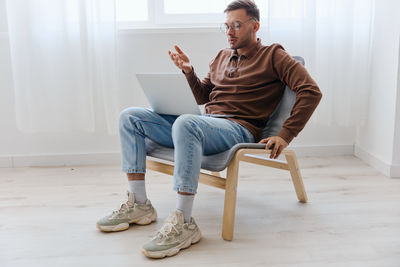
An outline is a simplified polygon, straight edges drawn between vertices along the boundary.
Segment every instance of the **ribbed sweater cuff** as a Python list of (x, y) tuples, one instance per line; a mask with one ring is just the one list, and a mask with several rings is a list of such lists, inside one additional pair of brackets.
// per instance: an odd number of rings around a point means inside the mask
[(192, 67), (192, 71), (188, 73), (185, 73), (182, 69), (182, 72), (185, 76), (187, 80), (190, 83), (188, 84), (192, 84), (197, 81), (197, 77), (194, 71), (193, 65)]
[(288, 144), (292, 141), (295, 136), (296, 135), (294, 135), (287, 130), (283, 128), (282, 129), (279, 133), (278, 136), (285, 140)]
[(188, 73), (186, 73), (182, 70), (181, 70), (183, 74), (187, 75), (185, 76), (189, 75), (194, 74), (194, 69), (192, 65), (192, 68), (190, 72)]

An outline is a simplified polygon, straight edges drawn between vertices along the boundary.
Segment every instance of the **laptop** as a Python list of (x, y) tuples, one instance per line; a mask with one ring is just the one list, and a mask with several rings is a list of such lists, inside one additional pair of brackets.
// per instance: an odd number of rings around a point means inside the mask
[(188, 114), (202, 115), (185, 77), (182, 73), (137, 73), (136, 76), (143, 91), (154, 112), (161, 114), (177, 115)]

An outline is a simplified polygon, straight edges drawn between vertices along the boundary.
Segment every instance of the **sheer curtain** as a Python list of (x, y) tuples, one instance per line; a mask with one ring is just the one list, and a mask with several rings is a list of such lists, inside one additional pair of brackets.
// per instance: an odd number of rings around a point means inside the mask
[[(9, 32), (15, 87), (17, 121), (19, 130), (33, 132), (48, 132), (95, 131), (99, 120), (106, 120), (108, 133), (116, 133), (122, 93), (117, 90), (116, 73), (116, 48), (117, 38), (114, 0), (7, 0), (7, 7)], [(258, 33), (264, 44), (275, 42), (281, 43), (291, 54), (304, 56), (307, 67), (320, 86), (324, 96), (318, 110), (313, 116), (310, 123), (328, 127), (356, 127), (362, 119), (367, 107), (370, 62), (371, 32), (374, 0), (259, 0), (258, 3), (261, 9), (263, 29)], [(157, 49), (157, 44), (151, 44), (153, 49)], [(143, 63), (139, 60), (135, 64), (139, 66)]]
[[(116, 29), (114, 0), (8, 0), (6, 3), (13, 74), (15, 91), (17, 123), (19, 130), (27, 132), (72, 132), (77, 131), (94, 132), (96, 127), (96, 115), (106, 119), (109, 132), (115, 132), (115, 126), (118, 110), (116, 91)], [(95, 114), (95, 107), (103, 98), (104, 114)]]
[(306, 66), (321, 88), (324, 95), (317, 112), (313, 115), (311, 122), (326, 126), (356, 127), (363, 118), (367, 108), (371, 44), (371, 25), (373, 18), (373, 0), (269, 0), (266, 11), (267, 15), (262, 20), (262, 24), (266, 27), (259, 33), (265, 43), (276, 42), (281, 43), (291, 54), (303, 56), (306, 60)]

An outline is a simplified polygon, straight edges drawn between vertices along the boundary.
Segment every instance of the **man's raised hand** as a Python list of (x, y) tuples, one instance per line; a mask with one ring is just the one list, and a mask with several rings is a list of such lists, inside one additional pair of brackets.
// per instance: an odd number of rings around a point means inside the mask
[(176, 45), (174, 47), (176, 51), (176, 53), (169, 50), (168, 52), (171, 58), (171, 59), (178, 68), (182, 70), (186, 73), (188, 73), (192, 71), (192, 67), (189, 60), (188, 56)]

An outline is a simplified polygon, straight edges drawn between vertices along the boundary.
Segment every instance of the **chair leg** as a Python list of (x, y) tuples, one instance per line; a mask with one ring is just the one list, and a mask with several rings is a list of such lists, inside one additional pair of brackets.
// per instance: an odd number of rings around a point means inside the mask
[(294, 185), (298, 200), (303, 203), (307, 203), (307, 196), (298, 164), (296, 156), (294, 152), (295, 151), (289, 151), (291, 152), (285, 154), (292, 180)]
[(237, 156), (234, 156), (227, 168), (226, 184), (225, 189), (224, 214), (223, 215), (222, 238), (225, 240), (230, 241), (233, 239), (234, 227), (235, 215), (236, 203), (237, 191), (238, 177), (239, 161)]

